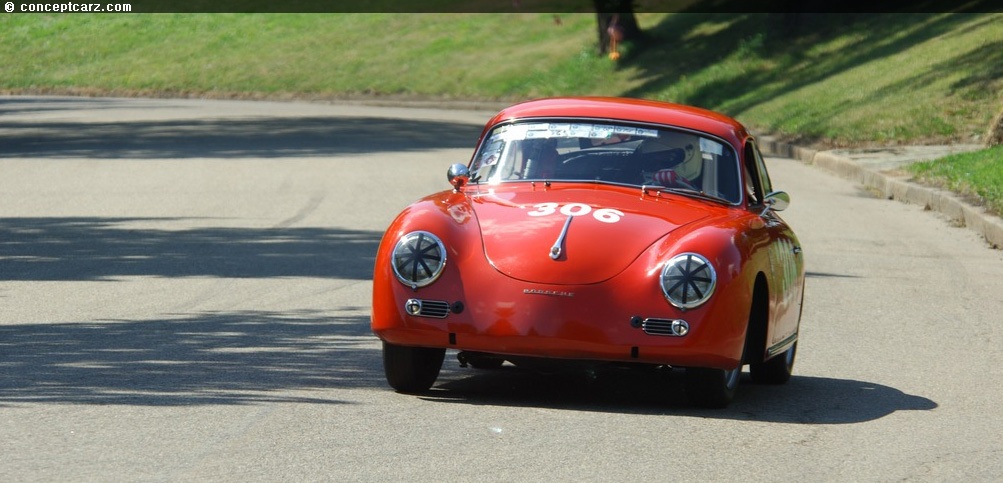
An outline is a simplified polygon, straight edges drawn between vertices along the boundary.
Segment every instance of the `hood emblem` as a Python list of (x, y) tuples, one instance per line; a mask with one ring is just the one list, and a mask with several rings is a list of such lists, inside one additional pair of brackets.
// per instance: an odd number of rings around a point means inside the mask
[(554, 244), (550, 249), (550, 258), (557, 261), (562, 254), (564, 242), (571, 222), (574, 216), (573, 215), (569, 215), (558, 238)]
[(576, 296), (574, 292), (553, 290), (539, 289), (527, 289), (529, 288), (523, 290), (523, 293), (529, 295), (544, 295), (549, 296), (572, 297)]

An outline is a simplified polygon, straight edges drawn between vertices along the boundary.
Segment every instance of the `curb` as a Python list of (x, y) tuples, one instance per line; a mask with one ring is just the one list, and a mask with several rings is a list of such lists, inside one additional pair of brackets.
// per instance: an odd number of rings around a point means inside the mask
[(911, 182), (906, 177), (896, 176), (866, 168), (847, 157), (838, 155), (829, 151), (820, 151), (777, 141), (765, 135), (759, 139), (760, 147), (766, 154), (791, 158), (806, 164), (817, 166), (845, 179), (856, 182), (864, 187), (878, 191), (887, 199), (923, 206), (926, 210), (938, 212), (982, 236), (992, 249), (1003, 249), (1003, 219), (986, 212), (983, 208), (971, 205), (953, 193), (948, 191), (924, 186)]

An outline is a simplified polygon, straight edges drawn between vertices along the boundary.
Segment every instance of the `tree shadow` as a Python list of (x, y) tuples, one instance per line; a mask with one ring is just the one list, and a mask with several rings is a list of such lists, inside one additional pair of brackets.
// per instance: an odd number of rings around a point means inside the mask
[[(97, 110), (109, 110), (130, 106), (125, 101), (106, 99), (78, 98), (45, 97), (0, 96), (0, 116), (6, 116), (24, 113), (60, 112), (80, 109)], [(158, 109), (160, 105), (150, 103), (142, 105), (144, 110)], [(136, 103), (135, 99), (131, 99), (127, 102)], [(164, 103), (162, 106), (167, 107)]]
[(129, 276), (184, 277), (202, 276), (244, 278), (287, 277), (313, 277), (364, 280), (371, 279), (376, 252), (383, 232), (334, 228), (292, 227), (260, 228), (198, 228), (183, 230), (138, 229), (129, 225), (136, 222), (172, 221), (164, 218), (120, 218), (79, 217), (75, 218), (0, 218), (0, 281), (80, 281), (109, 280)]
[(898, 411), (935, 409), (938, 405), (927, 398), (906, 394), (895, 388), (864, 381), (795, 375), (785, 386), (754, 385), (745, 372), (735, 400), (727, 409), (709, 410), (694, 408), (686, 401), (682, 370), (609, 368), (592, 373), (570, 372), (543, 374), (506, 365), (497, 370), (473, 372), (451, 368), (444, 371), (437, 386), (423, 398), (436, 402), (482, 405), (526, 407), (617, 413), (688, 416), (784, 423), (811, 424), (850, 424), (876, 420)]
[(253, 404), (265, 402), (344, 403), (330, 398), (288, 395), (290, 391), (322, 391), (334, 388), (362, 388), (385, 387), (379, 351), (374, 348), (367, 317), (305, 310), (297, 312), (211, 312), (153, 320), (117, 320), (56, 324), (30, 324), (0, 327), (0, 406), (21, 403), (112, 404), (163, 406), (218, 404)]
[[(649, 37), (643, 49), (621, 62), (624, 66), (638, 70), (643, 83), (623, 94), (632, 97), (664, 97), (664, 93), (683, 79), (719, 68), (720, 61), (727, 58), (769, 58), (769, 67), (752, 67), (739, 72), (708, 76), (709, 81), (668, 100), (724, 112), (735, 117), (779, 95), (794, 91), (877, 60), (895, 55), (922, 43), (950, 33), (960, 26), (978, 18), (968, 13), (942, 14), (901, 12), (882, 14), (838, 13), (801, 13), (795, 26), (785, 22), (783, 15), (750, 13), (712, 14), (698, 2), (688, 13), (670, 15), (646, 32)], [(961, 96), (985, 95), (986, 86), (999, 72), (999, 52), (1003, 51), (1003, 43), (997, 41), (974, 52), (928, 65), (922, 73), (888, 88), (905, 92), (943, 74), (944, 69), (963, 66), (971, 72), (970, 76), (955, 83), (954, 87)], [(812, 47), (830, 42), (841, 38), (845, 43), (838, 51), (820, 55), (811, 55)], [(818, 114), (826, 119), (873, 99), (866, 98), (849, 101), (833, 111)], [(811, 133), (820, 129), (809, 124), (799, 131)], [(977, 11), (982, 3), (976, 2), (972, 10)], [(756, 126), (761, 129), (771, 129), (775, 126)]]
[[(66, 158), (147, 159), (317, 157), (322, 157), (379, 152), (403, 152), (445, 148), (463, 148), (472, 150), (483, 126), (470, 124), (422, 119), (414, 120), (374, 117), (287, 117), (104, 122), (89, 122), (34, 120), (30, 121), (6, 120), (0, 122), (0, 158)], [(36, 99), (0, 98), (0, 114), (23, 111), (58, 110), (49, 100), (39, 105)], [(87, 109), (111, 109), (118, 105), (111, 100), (106, 108), (100, 99), (87, 103)]]

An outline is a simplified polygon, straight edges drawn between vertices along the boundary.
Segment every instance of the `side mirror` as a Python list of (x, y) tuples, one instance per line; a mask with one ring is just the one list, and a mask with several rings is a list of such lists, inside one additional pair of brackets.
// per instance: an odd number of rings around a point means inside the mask
[(790, 203), (790, 198), (789, 194), (783, 191), (776, 191), (768, 194), (765, 199), (765, 207), (761, 215), (765, 215), (769, 210), (778, 211), (782, 211), (789, 207)]
[(454, 191), (458, 192), (459, 190), (469, 182), (470, 177), (468, 168), (466, 165), (457, 163), (450, 166), (447, 173), (447, 179), (454, 188)]

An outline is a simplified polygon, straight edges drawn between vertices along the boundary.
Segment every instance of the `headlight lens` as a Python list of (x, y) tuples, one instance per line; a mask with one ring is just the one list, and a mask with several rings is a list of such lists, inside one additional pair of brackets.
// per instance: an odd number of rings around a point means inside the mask
[(660, 282), (663, 293), (668, 301), (675, 307), (685, 310), (694, 308), (706, 302), (712, 296), (716, 283), (716, 273), (713, 267), (705, 257), (694, 253), (683, 253), (674, 257), (665, 264), (661, 273)]
[(432, 283), (441, 275), (446, 263), (446, 250), (440, 239), (431, 233), (423, 231), (417, 231), (403, 235), (395, 246), (391, 263), (395, 274), (402, 283), (413, 288), (423, 287)]

